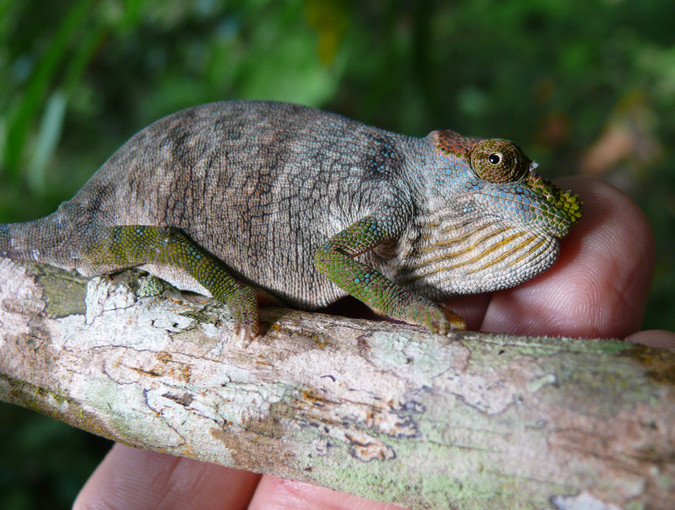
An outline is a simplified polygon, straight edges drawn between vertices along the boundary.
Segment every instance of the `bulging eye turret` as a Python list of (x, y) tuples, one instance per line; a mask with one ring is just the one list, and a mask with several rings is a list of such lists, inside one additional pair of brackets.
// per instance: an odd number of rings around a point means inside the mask
[(520, 148), (510, 141), (499, 139), (486, 139), (478, 143), (470, 152), (470, 163), (473, 170), (480, 178), (493, 183), (504, 183), (517, 181), (526, 175), (531, 166), (531, 162)]

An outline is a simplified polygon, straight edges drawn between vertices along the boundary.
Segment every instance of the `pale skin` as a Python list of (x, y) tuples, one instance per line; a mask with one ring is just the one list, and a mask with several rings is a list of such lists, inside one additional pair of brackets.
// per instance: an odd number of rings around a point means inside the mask
[[(453, 308), (467, 320), (469, 329), (517, 334), (587, 337), (616, 337), (657, 347), (675, 348), (675, 333), (664, 331), (639, 331), (645, 308), (654, 265), (654, 244), (652, 231), (645, 216), (635, 203), (618, 190), (604, 183), (581, 178), (570, 178), (557, 183), (562, 189), (570, 188), (581, 195), (584, 205), (584, 216), (563, 241), (560, 259), (550, 270), (516, 288), (485, 295), (464, 297), (452, 301)], [(75, 510), (92, 509), (200, 508), (205, 509), (350, 509), (393, 510), (401, 507), (370, 501), (319, 487), (157, 453), (129, 448), (118, 444), (109, 453), (82, 489), (74, 505)]]

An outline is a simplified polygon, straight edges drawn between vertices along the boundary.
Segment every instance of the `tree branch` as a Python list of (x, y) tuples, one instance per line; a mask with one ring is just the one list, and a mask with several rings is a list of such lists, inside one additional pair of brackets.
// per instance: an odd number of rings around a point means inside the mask
[(228, 341), (232, 331), (227, 308), (200, 296), (181, 294), (151, 277), (140, 277), (136, 271), (89, 281), (55, 269), (0, 259), (0, 399), (37, 410), (77, 427), (134, 446), (308, 482), (414, 508), (600, 508), (631, 507), (665, 508), (672, 502), (675, 483), (675, 354), (617, 341), (539, 338), (463, 333), (444, 338), (407, 325), (336, 317), (277, 308), (262, 309), (264, 336), (245, 347)]

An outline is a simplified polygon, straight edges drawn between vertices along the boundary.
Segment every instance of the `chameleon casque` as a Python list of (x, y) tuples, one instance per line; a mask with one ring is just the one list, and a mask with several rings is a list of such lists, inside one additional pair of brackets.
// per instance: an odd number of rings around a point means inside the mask
[(324, 306), (349, 293), (382, 314), (445, 334), (452, 328), (464, 328), (462, 319), (434, 301), (458, 295), (497, 290), (517, 285), (548, 269), (558, 257), (559, 241), (581, 217), (581, 202), (575, 194), (557, 188), (534, 172), (535, 164), (514, 144), (506, 140), (470, 138), (448, 130), (434, 131), (422, 139), (389, 132), (313, 108), (273, 102), (233, 101), (196, 106), (165, 117), (139, 132), (113, 154), (74, 197), (49, 216), (32, 222), (0, 225), (0, 256), (50, 264), (90, 276), (138, 266), (182, 288), (212, 295), (230, 307), (237, 337), (252, 339), (259, 333), (255, 286), (297, 307), (308, 309)]

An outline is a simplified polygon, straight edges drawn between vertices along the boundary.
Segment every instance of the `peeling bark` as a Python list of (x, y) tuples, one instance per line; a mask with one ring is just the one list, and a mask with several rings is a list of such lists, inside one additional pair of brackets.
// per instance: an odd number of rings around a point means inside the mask
[(134, 271), (88, 281), (55, 269), (0, 259), (0, 399), (36, 410), (77, 427), (134, 446), (303, 481), (413, 508), (561, 508), (671, 508), (675, 490), (675, 353), (617, 341), (519, 337), (466, 332), (441, 338), (408, 325), (345, 318), (276, 308), (262, 309), (264, 336), (245, 347), (229, 341), (232, 331), (227, 308), (200, 296), (182, 294)]

